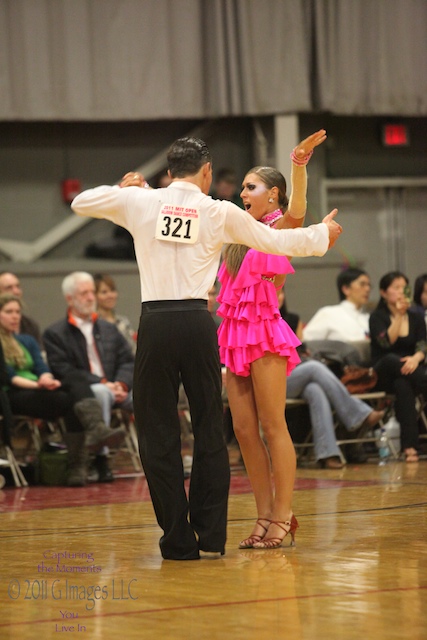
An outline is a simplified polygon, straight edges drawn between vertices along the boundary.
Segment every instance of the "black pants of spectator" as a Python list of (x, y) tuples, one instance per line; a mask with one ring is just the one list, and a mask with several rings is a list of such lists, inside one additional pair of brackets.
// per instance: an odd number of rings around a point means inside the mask
[(401, 428), (401, 446), (402, 450), (410, 448), (417, 448), (419, 443), (419, 429), (415, 404), (416, 396), (421, 393), (427, 394), (427, 380), (426, 367), (423, 365), (419, 366), (413, 373), (406, 375), (402, 375), (401, 370), (403, 363), (398, 355), (390, 353), (386, 355), (378, 361), (374, 367), (378, 375), (378, 381), (375, 389), (383, 390), (395, 396), (395, 408), (396, 416)]
[(61, 387), (55, 390), (39, 389), (25, 389), (13, 386), (8, 392), (9, 401), (12, 413), (16, 415), (24, 415), (47, 420), (54, 420), (63, 416), (67, 432), (83, 432), (83, 427), (74, 412), (74, 405), (80, 400), (90, 397), (95, 397), (83, 374), (79, 372), (73, 372), (64, 377)]
[[(221, 375), (215, 323), (207, 310), (206, 303), (200, 300), (143, 302), (138, 335), (138, 342), (134, 378), (134, 411), (138, 432), (141, 457), (158, 523), (164, 533), (160, 540), (161, 554), (166, 559), (187, 560), (199, 558), (199, 550), (223, 553), (226, 540), (227, 507), (230, 477), (229, 459), (223, 432), (223, 413), (221, 395)], [(183, 467), (181, 455), (180, 424), (177, 410), (178, 394), (181, 379), (189, 402), (194, 440), (193, 464), (188, 499), (185, 491)]]

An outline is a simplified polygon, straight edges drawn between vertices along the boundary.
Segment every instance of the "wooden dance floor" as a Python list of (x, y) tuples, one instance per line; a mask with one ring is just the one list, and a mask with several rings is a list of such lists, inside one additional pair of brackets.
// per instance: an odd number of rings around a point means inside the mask
[(337, 471), (299, 468), (293, 506), (300, 523), (296, 538), (297, 547), (263, 551), (238, 549), (238, 542), (249, 534), (255, 517), (255, 505), (244, 470), (234, 465), (229, 510), (228, 540), (225, 557), (188, 562), (162, 561), (158, 546), (160, 531), (156, 524), (144, 477), (121, 478), (109, 485), (98, 484), (82, 488), (31, 487), (22, 489), (8, 487), (0, 491), (1, 529), (1, 570), (0, 638), (17, 640), (65, 638), (87, 638), (92, 640), (179, 639), (264, 640), (283, 638), (294, 640), (386, 640), (397, 639), (426, 640), (427, 632), (427, 462), (423, 460), (414, 466), (392, 461), (381, 468), (374, 462)]

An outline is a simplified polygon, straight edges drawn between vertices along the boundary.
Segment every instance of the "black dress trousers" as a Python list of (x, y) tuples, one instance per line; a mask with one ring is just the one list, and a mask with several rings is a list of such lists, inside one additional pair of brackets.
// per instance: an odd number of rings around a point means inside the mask
[[(158, 523), (164, 533), (160, 540), (160, 547), (163, 558), (182, 560), (199, 558), (199, 550), (223, 552), (226, 540), (227, 507), (230, 478), (229, 460), (223, 432), (223, 410), (221, 396), (221, 372), (215, 323), (207, 310), (206, 301), (198, 300), (143, 302), (138, 335), (138, 343), (134, 376), (134, 410), (139, 440), (140, 453)], [(193, 463), (188, 500), (185, 489), (181, 449), (180, 425), (177, 408), (180, 381), (182, 381), (189, 403), (194, 439)]]

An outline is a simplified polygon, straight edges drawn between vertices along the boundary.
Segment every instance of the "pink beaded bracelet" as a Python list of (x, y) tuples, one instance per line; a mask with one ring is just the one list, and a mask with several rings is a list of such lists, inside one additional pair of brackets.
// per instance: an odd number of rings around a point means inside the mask
[(306, 155), (302, 158), (298, 158), (295, 153), (295, 148), (290, 155), (290, 157), (293, 163), (298, 166), (306, 166), (310, 159), (313, 154), (313, 150), (312, 150)]

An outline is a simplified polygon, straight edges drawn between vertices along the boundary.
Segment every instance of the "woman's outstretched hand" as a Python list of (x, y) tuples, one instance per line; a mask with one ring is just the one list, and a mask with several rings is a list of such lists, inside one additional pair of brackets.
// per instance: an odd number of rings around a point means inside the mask
[(329, 232), (329, 249), (333, 247), (339, 236), (343, 232), (342, 227), (334, 219), (338, 212), (338, 209), (334, 209), (321, 221), (326, 224), (328, 228)]
[(298, 160), (302, 160), (308, 155), (312, 153), (313, 149), (323, 143), (327, 136), (325, 131), (326, 130), (322, 129), (309, 136), (299, 143), (294, 149), (294, 153)]

